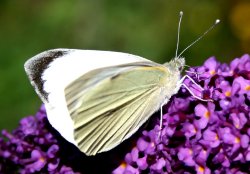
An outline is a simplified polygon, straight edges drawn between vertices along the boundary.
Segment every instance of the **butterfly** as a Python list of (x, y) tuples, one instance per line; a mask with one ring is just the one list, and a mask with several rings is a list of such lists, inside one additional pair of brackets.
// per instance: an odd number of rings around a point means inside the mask
[[(81, 151), (87, 155), (95, 155), (102, 152), (108, 151), (121, 143), (130, 137), (149, 119), (152, 114), (160, 109), (165, 104), (169, 101), (170, 97), (177, 93), (181, 86), (184, 78), (181, 78), (181, 72), (185, 64), (185, 59), (177, 55), (170, 61), (164, 64), (159, 64), (147, 59), (137, 56), (125, 53), (108, 51), (65, 49), (53, 49), (41, 53), (33, 57), (26, 62), (24, 66), (29, 79), (36, 92), (45, 105), (48, 119), (51, 125), (68, 141), (75, 145)], [(179, 39), (179, 27), (178, 29), (178, 41)], [(201, 38), (198, 38), (194, 43)]]

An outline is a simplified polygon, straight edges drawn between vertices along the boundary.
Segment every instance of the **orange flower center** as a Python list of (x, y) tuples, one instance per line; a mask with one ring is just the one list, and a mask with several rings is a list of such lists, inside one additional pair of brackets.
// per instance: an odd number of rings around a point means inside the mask
[(200, 166), (198, 167), (198, 171), (203, 173), (205, 171), (204, 167)]
[(210, 73), (212, 75), (213, 75), (217, 72), (215, 70), (211, 70)]
[(189, 150), (189, 154), (192, 155), (193, 153), (193, 152), (190, 148)]
[(217, 133), (215, 136), (215, 140), (218, 140), (219, 138)]
[(238, 137), (235, 138), (235, 143), (240, 143), (240, 138)]
[(206, 111), (204, 115), (207, 119), (208, 118), (210, 117), (210, 112), (208, 111)]
[(225, 96), (230, 97), (231, 96), (231, 92), (230, 91), (226, 91), (225, 94)]
[(120, 165), (120, 167), (124, 169), (125, 167), (126, 169), (127, 163), (126, 162), (122, 162)]
[(40, 161), (44, 162), (45, 160), (45, 158), (41, 157), (40, 156), (39, 161)]
[(246, 91), (249, 91), (250, 89), (250, 85), (247, 85), (245, 88)]
[(197, 133), (197, 129), (195, 127), (193, 130), (194, 133)]

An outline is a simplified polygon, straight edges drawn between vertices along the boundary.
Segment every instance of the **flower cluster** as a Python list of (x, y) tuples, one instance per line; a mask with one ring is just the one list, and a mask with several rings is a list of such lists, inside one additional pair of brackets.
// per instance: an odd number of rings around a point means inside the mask
[(187, 78), (184, 82), (193, 95), (184, 87), (180, 89), (177, 95), (173, 96), (168, 104), (164, 106), (163, 127), (160, 131), (159, 114), (155, 114), (145, 129), (145, 126), (134, 136), (114, 149), (108, 152), (99, 154), (93, 157), (87, 157), (74, 146), (64, 140), (50, 125), (47, 119), (45, 110), (43, 105), (35, 117), (29, 116), (21, 120), (18, 128), (14, 130), (10, 133), (4, 130), (0, 139), (0, 173), (44, 173), (59, 174), (92, 173), (135, 174), (143, 173), (162, 174), (190, 174), (194, 173), (203, 174), (208, 174), (212, 173), (219, 174), (223, 173), (232, 174), (239, 174), (250, 173), (250, 55), (244, 55), (240, 58), (236, 58), (229, 64), (221, 64), (213, 57), (206, 60), (203, 66), (190, 68), (187, 73), (194, 81)]
[[(4, 173), (8, 174), (13, 173), (27, 174), (32, 173), (50, 173), (67, 174), (74, 173), (71, 167), (66, 166), (61, 164), (59, 156), (59, 150), (60, 146), (57, 140), (53, 134), (53, 130), (48, 129), (50, 126), (47, 119), (45, 109), (43, 105), (35, 117), (33, 116), (29, 116), (22, 119), (18, 128), (11, 133), (10, 133), (5, 130), (2, 131), (3, 138), (0, 138), (0, 173)], [(5, 141), (6, 138), (9, 141)]]
[(155, 124), (154, 128), (148, 131), (144, 130), (135, 147), (125, 156), (124, 160), (119, 167), (114, 170), (113, 174), (126, 173), (140, 173), (167, 174), (172, 173), (183, 174), (181, 173), (189, 174), (193, 173), (202, 174), (208, 174), (212, 173), (219, 174), (225, 173), (230, 174), (236, 174), (250, 173), (250, 101), (250, 55), (244, 55), (240, 58), (234, 59), (229, 65), (220, 63), (213, 57), (206, 60), (203, 66), (191, 68), (187, 73), (197, 84), (193, 83), (188, 77), (184, 82), (193, 93), (193, 97), (186, 88), (182, 88), (176, 96), (175, 95), (165, 108), (165, 113), (163, 116), (163, 128), (161, 132), (161, 136), (159, 139), (159, 122)]

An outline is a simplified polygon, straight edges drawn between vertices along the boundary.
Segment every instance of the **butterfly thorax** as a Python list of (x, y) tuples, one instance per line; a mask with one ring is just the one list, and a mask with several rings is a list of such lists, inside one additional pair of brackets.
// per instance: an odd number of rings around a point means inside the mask
[(181, 76), (181, 72), (185, 64), (185, 59), (183, 58), (177, 58), (179, 57), (172, 59), (171, 61), (164, 64), (162, 64), (166, 67), (168, 74), (167, 72), (166, 77), (163, 90), (166, 99), (164, 100), (168, 100), (172, 95), (176, 94), (179, 89), (181, 84), (179, 83)]

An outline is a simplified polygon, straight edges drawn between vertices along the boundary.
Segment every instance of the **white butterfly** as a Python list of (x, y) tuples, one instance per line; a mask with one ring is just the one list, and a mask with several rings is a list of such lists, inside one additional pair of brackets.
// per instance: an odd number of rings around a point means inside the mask
[[(45, 105), (49, 122), (66, 140), (72, 143), (87, 155), (94, 155), (98, 153), (107, 151), (115, 147), (135, 133), (146, 120), (164, 104), (168, 102), (171, 96), (177, 92), (182, 84), (183, 79), (188, 76), (181, 79), (181, 71), (185, 63), (185, 59), (179, 57), (186, 49), (178, 56), (169, 62), (162, 65), (138, 56), (124, 53), (104, 51), (66, 49), (55, 49), (43, 52), (29, 59), (25, 64), (25, 70), (29, 78), (37, 93)], [(201, 37), (194, 41), (189, 47), (199, 40)], [(178, 42), (179, 40), (179, 31), (178, 33)]]

